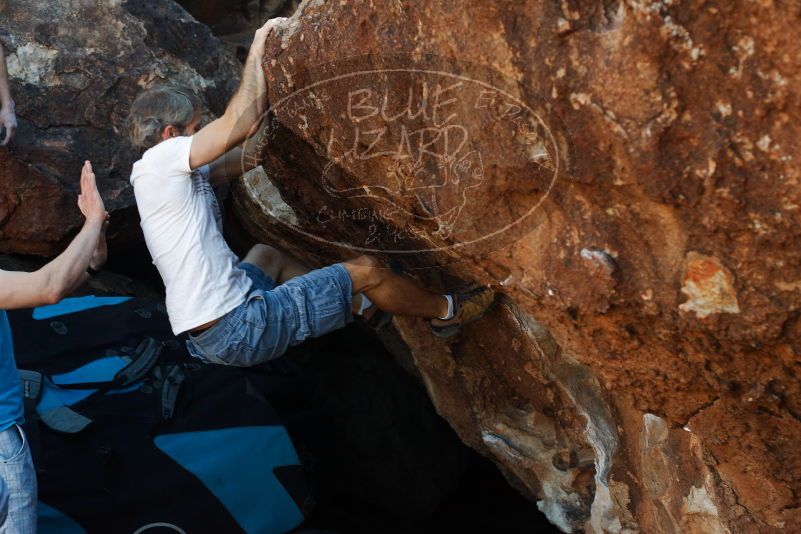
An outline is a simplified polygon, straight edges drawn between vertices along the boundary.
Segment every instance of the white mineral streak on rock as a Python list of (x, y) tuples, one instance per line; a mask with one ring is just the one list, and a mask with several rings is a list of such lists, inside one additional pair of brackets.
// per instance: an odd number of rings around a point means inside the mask
[(717, 508), (710, 498), (706, 488), (693, 486), (688, 494), (684, 499), (684, 509), (687, 514), (702, 514), (711, 515), (717, 517), (718, 513)]
[[(674, 509), (672, 496), (677, 493), (680, 482), (678, 476), (677, 456), (686, 456), (690, 451), (688, 461), (698, 460), (702, 457), (700, 441), (693, 435), (689, 438), (689, 448), (683, 451), (676, 449), (676, 444), (686, 438), (671, 439), (671, 433), (676, 431), (670, 428), (665, 420), (653, 414), (647, 413), (643, 415), (642, 452), (642, 463), (644, 486), (648, 499), (658, 510), (656, 520), (664, 532), (702, 532), (706, 534), (728, 534), (729, 530), (723, 526), (713, 499), (707, 488), (714, 487), (714, 482), (708, 469), (703, 469), (702, 474), (692, 481), (693, 485), (682, 501), (681, 509)], [(689, 428), (685, 426), (682, 431), (690, 432)]]
[(29, 84), (39, 86), (53, 86), (62, 85), (54, 70), (55, 61), (58, 51), (35, 43), (28, 43), (23, 46), (18, 47), (15, 54), (7, 56), (7, 66), (10, 77), (19, 79)]
[(705, 318), (710, 315), (718, 313), (740, 313), (736, 291), (733, 284), (733, 276), (720, 262), (717, 258), (696, 253), (691, 251), (687, 256), (684, 280), (681, 290), (688, 297), (687, 301), (678, 307), (683, 312), (694, 312), (698, 318)]
[(323, 0), (303, 0), (291, 17), (285, 18), (276, 26), (276, 30), (281, 38), (282, 44), (281, 46), (282, 50), (287, 48), (290, 38), (297, 32), (305, 10), (318, 7), (324, 4)]
[(298, 223), (298, 219), (293, 209), (287, 204), (282, 199), (279, 191), (272, 183), (262, 167), (259, 166), (244, 174), (243, 181), (246, 188), (251, 198), (257, 199), (263, 208), (265, 213), (286, 224), (297, 227)]
[(728, 534), (731, 532), (725, 527), (721, 523), (718, 511), (706, 488), (702, 487), (692, 486), (688, 494), (683, 500), (682, 510), (684, 531), (691, 532), (703, 532), (706, 534)]
[[(581, 364), (559, 349), (548, 331), (537, 321), (516, 308), (511, 309), (539, 352), (534, 357), (544, 360), (546, 370), (552, 379), (560, 385), (566, 394), (573, 402), (577, 410), (586, 420), (586, 438), (595, 453), (595, 493), (590, 512), (591, 518), (583, 527), (592, 532), (628, 532), (622, 525), (618, 508), (609, 489), (609, 473), (618, 445), (617, 427), (611, 412), (601, 393), (601, 386), (589, 368)], [(576, 496), (559, 499), (546, 493), (544, 498), (538, 502), (539, 509), (545, 513), (549, 520), (563, 528), (567, 507)], [(543, 488), (547, 487), (550, 481), (542, 480)]]
[(602, 250), (589, 248), (583, 248), (580, 253), (581, 257), (598, 267), (606, 271), (610, 274), (615, 270), (615, 265), (612, 253), (606, 250)]
[(503, 464), (513, 463), (534, 471), (540, 483), (540, 492), (544, 496), (537, 504), (538, 508), (545, 513), (549, 520), (564, 532), (573, 532), (575, 525), (575, 515), (568, 512), (574, 510), (580, 510), (582, 506), (580, 496), (570, 491), (574, 476), (571, 470), (560, 470), (555, 467), (552, 460), (554, 453), (554, 444), (557, 439), (552, 420), (535, 412), (521, 415), (520, 423), (524, 430), (520, 430), (501, 423), (491, 423), (491, 429), (482, 429), (481, 435), (482, 440), (495, 455), (506, 459)]

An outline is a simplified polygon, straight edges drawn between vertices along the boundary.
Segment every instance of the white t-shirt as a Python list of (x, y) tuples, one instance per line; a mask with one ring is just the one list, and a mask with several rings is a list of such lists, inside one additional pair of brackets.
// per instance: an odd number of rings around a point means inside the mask
[(239, 260), (223, 239), (219, 206), (211, 186), (203, 173), (190, 171), (189, 159), (192, 137), (177, 137), (163, 141), (145, 152), (141, 159), (134, 164), (131, 179), (147, 246), (166, 287), (166, 305), (173, 332), (177, 335), (219, 318), (244, 302), (252, 284), (246, 273), (237, 267)]

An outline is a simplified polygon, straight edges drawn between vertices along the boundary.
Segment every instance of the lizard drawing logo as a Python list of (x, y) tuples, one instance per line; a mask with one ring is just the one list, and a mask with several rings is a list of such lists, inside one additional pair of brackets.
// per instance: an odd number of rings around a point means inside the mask
[[(434, 235), (442, 239), (449, 239), (470, 196), (470, 191), (479, 187), (484, 179), (482, 155), (465, 126), (459, 123), (456, 112), (443, 117), (444, 107), (453, 103), (457, 98), (442, 99), (462, 86), (462, 82), (445, 87), (438, 84), (431, 88), (425, 82), (420, 89), (425, 103), (416, 108), (410, 107), (414, 99), (411, 88), (406, 109), (389, 113), (386, 108), (389, 96), (381, 96), (382, 108), (369, 103), (374, 95), (373, 90), (363, 88), (349, 92), (346, 124), (353, 125), (349, 132), (333, 127), (330, 132), (327, 147), (328, 162), (322, 175), (322, 186), (334, 197), (364, 197), (379, 201), (409, 217), (434, 223)], [(378, 162), (377, 172), (365, 172), (359, 184), (349, 184), (337, 170), (374, 168)], [(425, 97), (433, 93), (433, 104)]]

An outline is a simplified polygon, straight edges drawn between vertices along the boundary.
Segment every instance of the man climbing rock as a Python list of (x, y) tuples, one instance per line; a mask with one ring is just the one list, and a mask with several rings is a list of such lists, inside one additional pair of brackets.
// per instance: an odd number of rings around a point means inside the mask
[(69, 294), (105, 264), (107, 254), (105, 238), (105, 229), (108, 219), (102, 199), (98, 191), (91, 165), (87, 160), (83, 168), (81, 178), (81, 193), (78, 198), (78, 205), (86, 219), (83, 228), (64, 252), (39, 270), (31, 273), (0, 270), (0, 532), (23, 534), (36, 533), (37, 482), (31, 455), (25, 434), (21, 426), (23, 422), (23, 401), (20, 381), (15, 364), (12, 339), (6, 309), (27, 308), (56, 303)]
[(189, 90), (168, 86), (146, 90), (133, 102), (128, 120), (132, 142), (146, 151), (134, 167), (131, 176), (147, 246), (166, 286), (166, 305), (174, 333), (188, 333), (188, 348), (194, 356), (213, 363), (247, 367), (281, 356), (289, 346), (345, 326), (355, 314), (374, 318), (377, 313), (429, 318), (433, 332), (444, 337), (455, 335), (462, 326), (483, 316), (495, 299), (489, 288), (476, 288), (442, 296), (425, 290), (411, 280), (382, 267), (377, 259), (366, 255), (310, 272), (296, 260), (267, 245), (254, 246), (241, 263), (222, 238), (220, 211), (211, 186), (241, 174), (234, 170), (242, 152), (232, 151), (257, 125), (266, 105), (267, 86), (262, 67), (267, 35), (281, 19), (272, 19), (257, 31), (244, 68), (241, 84), (222, 116), (200, 130), (200, 104)]

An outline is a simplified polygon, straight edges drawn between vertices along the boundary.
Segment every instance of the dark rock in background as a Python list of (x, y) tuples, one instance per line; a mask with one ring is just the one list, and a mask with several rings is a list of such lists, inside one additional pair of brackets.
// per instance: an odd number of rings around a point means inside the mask
[(278, 16), (288, 16), (292, 14), (299, 4), (301, 0), (176, 0), (199, 21), (209, 26), (215, 36), (219, 37), (226, 47), (243, 62), (247, 55), (255, 31), (269, 19)]
[(104, 200), (113, 217), (109, 234), (111, 250), (121, 250), (141, 240), (133, 194), (129, 181), (131, 165), (140, 156), (128, 142), (124, 122), (131, 102), (140, 89), (162, 81), (186, 84), (198, 92), (210, 112), (220, 114), (238, 82), (239, 67), (205, 25), (198, 23), (175, 2), (156, 0), (129, 0), (121, 3), (86, 0), (55, 2), (40, 0), (6, 0), (0, 3), (0, 39), (5, 47), (19, 124), (18, 132), (11, 150), (0, 150), (0, 252), (48, 255), (57, 254), (83, 222), (76, 205), (80, 172), (83, 160), (92, 160)]
[(269, 19), (278, 16), (287, 16), (292, 14), (301, 0), (176, 0), (199, 21), (209, 26), (215, 36), (221, 37), (248, 32), (252, 38), (252, 33)]

